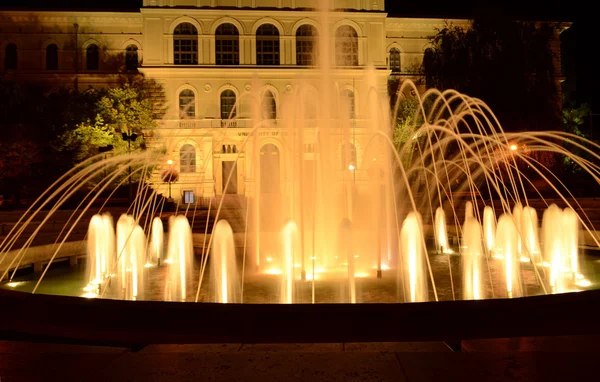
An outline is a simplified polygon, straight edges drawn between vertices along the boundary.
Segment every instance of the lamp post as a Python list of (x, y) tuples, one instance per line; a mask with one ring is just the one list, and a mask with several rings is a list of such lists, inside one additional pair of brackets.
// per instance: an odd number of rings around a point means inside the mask
[(167, 162), (167, 163), (169, 166), (169, 171), (170, 175), (168, 177), (168, 201), (171, 201), (172, 198), (171, 193), (172, 172), (173, 166), (173, 160), (169, 159)]
[(131, 176), (132, 172), (131, 165), (131, 160), (130, 156), (131, 152), (131, 142), (135, 142), (137, 138), (137, 134), (130, 131), (129, 129), (128, 132), (122, 132), (122, 138), (123, 140), (128, 142), (129, 167), (128, 170), (129, 174), (128, 179), (128, 199), (130, 204), (132, 200), (132, 191)]
[[(108, 145), (104, 146), (100, 146), (98, 149), (99, 153), (104, 153), (104, 160), (106, 163), (107, 156), (107, 152), (109, 152), (113, 150), (113, 145)], [(106, 179), (107, 174), (107, 170), (106, 165), (105, 163), (104, 172), (104, 176)]]

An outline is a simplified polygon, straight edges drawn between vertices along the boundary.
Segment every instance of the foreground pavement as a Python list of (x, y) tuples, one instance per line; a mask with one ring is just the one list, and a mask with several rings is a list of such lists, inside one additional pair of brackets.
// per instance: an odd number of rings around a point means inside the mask
[(463, 341), (461, 346), (450, 346), (442, 342), (362, 343), (302, 344), (217, 344), (195, 345), (149, 345), (140, 349), (7, 341), (0, 341), (0, 378), (1, 382), (24, 381), (186, 381), (190, 380), (213, 381), (460, 381), (572, 381), (595, 380), (600, 352), (600, 336), (572, 337), (553, 337)]

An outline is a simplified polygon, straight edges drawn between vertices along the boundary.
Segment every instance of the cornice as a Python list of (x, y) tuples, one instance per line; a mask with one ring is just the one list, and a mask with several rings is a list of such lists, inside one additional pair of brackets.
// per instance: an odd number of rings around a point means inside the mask
[(72, 24), (74, 21), (83, 25), (90, 24), (100, 25), (104, 24), (117, 25), (134, 25), (143, 26), (143, 19), (141, 13), (122, 12), (124, 13), (107, 12), (24, 12), (0, 11), (0, 23), (21, 23), (25, 24), (29, 23), (44, 24)]

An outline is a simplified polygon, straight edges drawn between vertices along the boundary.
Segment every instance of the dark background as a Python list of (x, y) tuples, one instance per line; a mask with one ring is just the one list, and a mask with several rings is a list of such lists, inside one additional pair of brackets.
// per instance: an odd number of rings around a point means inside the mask
[[(426, 1), (386, 0), (386, 10), (391, 16), (414, 17), (463, 18), (473, 18), (482, 16), (505, 17), (522, 20), (568, 21), (573, 23), (570, 29), (562, 33), (563, 75), (567, 78), (569, 93), (577, 105), (586, 102), (591, 106), (593, 114), (598, 114), (597, 119), (592, 118), (592, 125), (600, 126), (600, 102), (594, 100), (596, 89), (600, 83), (596, 67), (600, 66), (595, 59), (595, 48), (600, 36), (599, 29), (600, 17), (595, 18), (594, 2), (587, 0), (540, 1), (514, 0), (492, 1), (478, 0), (456, 1), (424, 0)], [(70, 9), (74, 10), (93, 9), (138, 11), (142, 4), (141, 0), (0, 0), (0, 8)], [(599, 126), (593, 130), (600, 131)]]

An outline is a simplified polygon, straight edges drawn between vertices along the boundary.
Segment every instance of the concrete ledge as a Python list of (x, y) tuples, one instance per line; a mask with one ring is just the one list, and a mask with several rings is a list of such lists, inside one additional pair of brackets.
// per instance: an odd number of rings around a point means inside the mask
[(203, 344), (228, 343), (232, 344), (319, 343), (442, 341), (452, 343), (463, 340), (537, 336), (583, 335), (600, 335), (597, 319), (600, 314), (600, 290), (510, 299), (392, 304), (228, 304), (107, 300), (32, 294), (5, 290), (0, 290), (0, 304), (7, 313), (0, 321), (0, 334), (9, 339), (54, 341), (102, 345), (137, 347), (152, 344)]
[[(25, 268), (33, 266), (35, 271), (41, 271), (50, 260), (57, 250), (58, 250), (54, 261), (63, 261), (68, 259), (71, 264), (76, 260), (78, 256), (85, 256), (86, 252), (86, 241), (74, 241), (72, 242), (66, 242), (62, 245), (56, 244), (52, 244), (30, 247), (26, 249), (16, 249), (0, 255), (0, 274), (4, 272), (8, 269), (11, 270), (17, 267), (21, 268)], [(71, 259), (75, 256), (75, 260)]]

